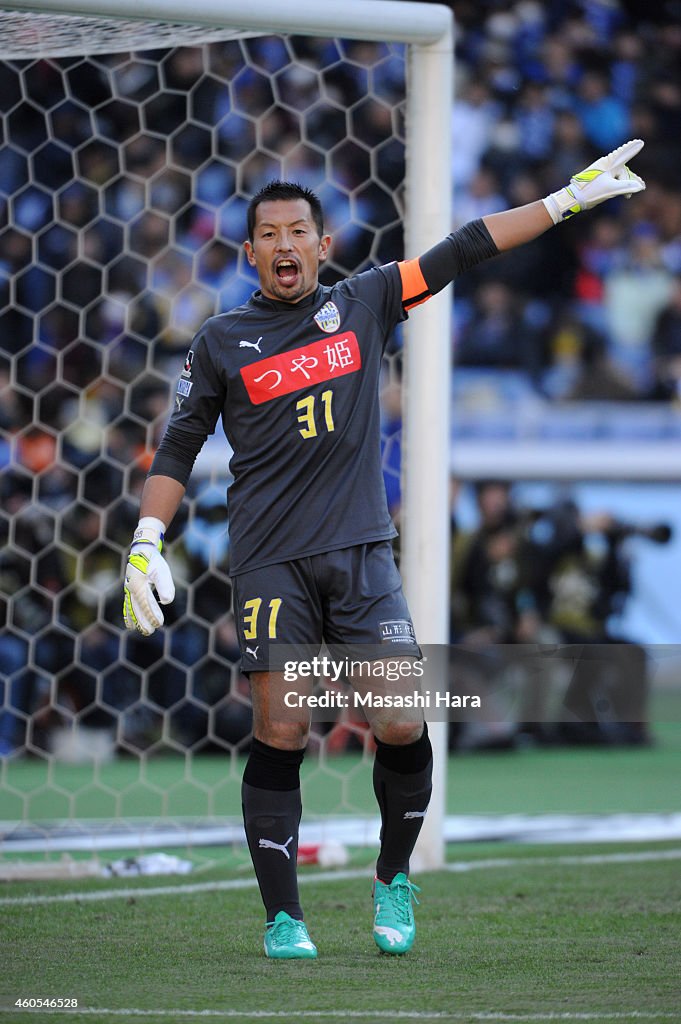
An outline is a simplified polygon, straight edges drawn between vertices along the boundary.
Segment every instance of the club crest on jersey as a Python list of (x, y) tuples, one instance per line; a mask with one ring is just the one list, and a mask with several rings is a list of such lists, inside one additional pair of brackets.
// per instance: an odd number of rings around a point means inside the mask
[(339, 329), (341, 320), (339, 310), (331, 300), (323, 305), (321, 309), (315, 314), (314, 319), (320, 329), (326, 333), (333, 333)]

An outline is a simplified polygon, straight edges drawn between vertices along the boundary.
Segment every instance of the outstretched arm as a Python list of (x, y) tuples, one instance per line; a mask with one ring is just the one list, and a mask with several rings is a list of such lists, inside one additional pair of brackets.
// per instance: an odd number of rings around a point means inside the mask
[(640, 151), (644, 144), (642, 140), (631, 140), (572, 177), (570, 183), (564, 188), (542, 200), (515, 209), (484, 217), (484, 222), (499, 251), (503, 252), (536, 238), (550, 227), (580, 212), (618, 195), (629, 196), (646, 188), (644, 181), (627, 167), (627, 161), (631, 159)]
[(644, 144), (641, 140), (632, 140), (598, 160), (572, 178), (566, 187), (540, 201), (485, 217), (462, 227), (416, 259), (399, 263), (403, 287), (403, 307), (407, 311), (441, 290), (460, 274), (484, 260), (535, 239), (553, 225), (618, 195), (629, 196), (646, 188), (643, 180), (628, 168), (626, 162), (638, 153)]
[(544, 233), (548, 228), (553, 227), (554, 223), (543, 201), (539, 200), (524, 206), (486, 216), (482, 218), (499, 252), (504, 252), (534, 239)]

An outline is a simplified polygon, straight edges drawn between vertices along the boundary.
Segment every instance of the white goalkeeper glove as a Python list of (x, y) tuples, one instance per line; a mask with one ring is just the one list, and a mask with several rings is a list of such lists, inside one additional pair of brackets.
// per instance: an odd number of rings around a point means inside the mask
[(165, 524), (155, 517), (146, 516), (141, 518), (135, 531), (126, 569), (123, 612), (126, 629), (136, 630), (147, 637), (164, 624), (164, 616), (152, 590), (154, 588), (161, 604), (169, 604), (175, 597), (175, 588), (169, 566), (161, 554)]
[(610, 198), (620, 195), (630, 198), (632, 194), (645, 189), (645, 182), (626, 165), (641, 149), (645, 143), (641, 140), (635, 139), (624, 144), (605, 156), (597, 160), (584, 170), (572, 177), (568, 186), (548, 196), (542, 200), (555, 225), (579, 212), (591, 208)]

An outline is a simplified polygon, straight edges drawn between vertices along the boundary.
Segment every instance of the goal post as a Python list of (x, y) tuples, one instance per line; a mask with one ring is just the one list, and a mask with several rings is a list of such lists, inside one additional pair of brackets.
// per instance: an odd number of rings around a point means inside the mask
[(209, 27), (219, 27), (242, 33), (292, 34), (405, 43), (414, 45), (444, 44), (451, 54), (452, 13), (446, 6), (413, 0), (346, 0), (342, 3), (319, 3), (314, 0), (300, 0), (285, 12), (278, 0), (206, 0), (189, 12), (185, 0), (69, 0), (11, 0), (2, 7), (9, 9), (56, 14), (152, 21), (160, 20), (177, 24), (197, 24)]
[[(177, 25), (177, 42), (182, 45), (184, 28), (198, 25), (207, 32), (226, 32), (226, 37), (265, 34), (295, 35), (407, 44), (408, 66), (406, 101), (405, 255), (416, 256), (440, 240), (451, 228), (450, 117), (453, 87), (453, 19), (451, 9), (442, 5), (401, 0), (346, 0), (335, 4), (304, 0), (288, 6), (272, 0), (205, 0), (193, 10), (182, 0), (11, 0), (2, 7), (25, 17), (82, 18), (80, 32), (92, 40), (93, 52), (116, 52), (110, 36), (101, 41), (87, 29), (99, 19), (128, 20), (132, 27), (145, 21)], [(447, 645), (449, 622), (449, 530), (451, 299), (446, 293), (431, 300), (412, 313), (405, 348), (401, 567), (407, 596), (421, 644)], [(435, 754), (434, 796), (417, 851), (420, 866), (429, 869), (443, 863), (447, 727), (445, 722), (434, 722), (429, 726)], [(51, 41), (36, 35), (31, 40), (33, 57), (48, 55)], [(126, 33), (114, 46), (125, 49)], [(145, 46), (166, 45), (153, 42), (152, 35)]]
[[(404, 514), (401, 567), (406, 594), (421, 643), (436, 646), (449, 644), (450, 564), (450, 519), (451, 299), (447, 292), (424, 304), (410, 326), (405, 353), (405, 404), (403, 434)], [(450, 126), (454, 63), (451, 19), (446, 30), (437, 42), (410, 48), (409, 85), (407, 92), (407, 140), (405, 250), (410, 255), (424, 252), (452, 229), (451, 195)], [(448, 751), (448, 727), (445, 721), (428, 721), (434, 758), (433, 789), (430, 806), (414, 853), (425, 868), (439, 867), (445, 859), (444, 824), (446, 805), (446, 770)]]

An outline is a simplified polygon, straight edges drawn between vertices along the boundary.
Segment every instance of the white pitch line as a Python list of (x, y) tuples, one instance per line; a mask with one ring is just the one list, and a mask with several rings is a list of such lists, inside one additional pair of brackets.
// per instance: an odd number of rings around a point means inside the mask
[[(188, 895), (209, 892), (241, 890), (255, 888), (258, 882), (254, 878), (188, 884), (146, 887), (132, 887), (96, 890), (89, 892), (72, 892), (55, 895), (34, 895), (0, 898), (0, 906), (43, 905), (74, 902), (96, 902), (119, 898)], [(503, 869), (518, 866), (562, 866), (605, 865), (617, 863), (640, 863), (681, 860), (681, 848), (672, 849), (602, 854), (567, 855), (554, 857), (530, 857), (504, 858), (451, 862), (443, 866), (442, 870), (454, 873), (461, 873), (479, 870)], [(358, 869), (330, 870), (311, 874), (304, 873), (299, 876), (299, 884), (359, 879), (373, 876), (373, 868), (356, 868)]]
[[(52, 904), (57, 903), (89, 901), (94, 902), (119, 898), (162, 896), (189, 895), (208, 892), (229, 891), (257, 888), (257, 882), (254, 877), (246, 879), (237, 879), (181, 885), (156, 886), (143, 888), (131, 887), (85, 892), (72, 892), (56, 895), (9, 897), (0, 899), (0, 906)], [(373, 872), (368, 869), (353, 869), (349, 870), (318, 872), (318, 874), (303, 875), (299, 876), (299, 883), (314, 881), (346, 880), (373, 876)]]
[[(405, 1011), (389, 1010), (361, 1011), (345, 1009), (300, 1011), (288, 1010), (227, 1010), (145, 1009), (132, 1008), (115, 1009), (82, 1007), (68, 1010), (42, 1010), (47, 1014), (58, 1016), (75, 1016), (80, 1015), (126, 1017), (143, 1017), (228, 1020), (249, 1019), (283, 1019), (288, 1021), (348, 1018), (364, 1020), (391, 1020), (487, 1022), (491, 1024), (531, 1024), (535, 1022), (600, 1022), (613, 1021), (617, 1022), (667, 1020), (678, 1021), (678, 1014), (674, 1013), (636, 1010), (617, 1012), (555, 1012), (522, 1014), (488, 1011), (475, 1012), (439, 1011)], [(36, 1012), (7, 1006), (2, 1012), (31, 1013)]]
[(658, 861), (681, 859), (681, 849), (677, 849), (646, 851), (633, 851), (617, 853), (601, 854), (561, 855), (554, 857), (520, 858), (503, 858), (464, 862), (452, 862), (445, 864), (441, 870), (452, 872), (485, 869), (503, 868), (518, 864), (548, 866), (553, 865), (568, 866), (588, 864), (593, 865)]

